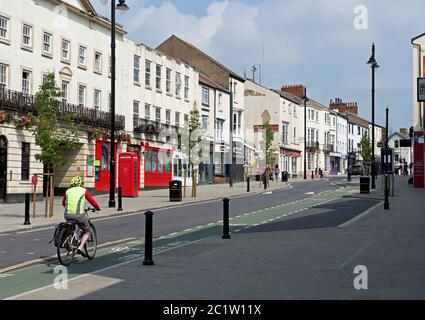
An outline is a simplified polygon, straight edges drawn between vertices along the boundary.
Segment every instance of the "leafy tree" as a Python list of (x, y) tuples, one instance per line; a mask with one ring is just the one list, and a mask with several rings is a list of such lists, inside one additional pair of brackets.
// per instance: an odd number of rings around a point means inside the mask
[(361, 155), (363, 159), (363, 164), (370, 166), (372, 158), (371, 152), (372, 152), (371, 142), (368, 136), (364, 136), (361, 141), (360, 143), (361, 147)]
[(267, 121), (263, 123), (264, 134), (265, 138), (265, 143), (266, 161), (266, 165), (271, 167), (273, 159), (273, 154), (275, 150), (273, 146), (274, 137), (274, 133), (270, 124), (269, 121)]
[(78, 136), (78, 132), (79, 126), (70, 125), (71, 117), (61, 117), (60, 110), (61, 99), (62, 95), (60, 89), (56, 86), (54, 73), (49, 73), (46, 77), (35, 97), (37, 110), (37, 125), (34, 131), (36, 144), (42, 149), (40, 153), (35, 154), (35, 158), (46, 166), (51, 173), (54, 167), (65, 165), (71, 163), (65, 159), (64, 151), (68, 149), (76, 149), (79, 141)]

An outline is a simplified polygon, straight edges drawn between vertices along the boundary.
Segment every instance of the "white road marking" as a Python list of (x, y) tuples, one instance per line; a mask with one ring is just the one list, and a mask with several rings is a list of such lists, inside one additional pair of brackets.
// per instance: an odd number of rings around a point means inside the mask
[(187, 229), (185, 229), (184, 232), (191, 231), (193, 229), (189, 228)]
[(30, 255), (34, 255), (36, 253), (32, 252), (29, 252), (26, 254)]
[(33, 241), (40, 241), (40, 239), (33, 239)]

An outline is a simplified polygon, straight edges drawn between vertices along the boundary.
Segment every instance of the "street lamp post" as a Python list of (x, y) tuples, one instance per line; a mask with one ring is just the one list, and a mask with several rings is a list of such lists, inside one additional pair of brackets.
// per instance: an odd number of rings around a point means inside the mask
[(307, 178), (307, 166), (306, 168), (307, 160), (307, 152), (306, 154), (307, 146), (307, 90), (308, 89), (304, 88), (304, 131), (304, 180), (308, 179)]
[(233, 104), (234, 98), (233, 85), (233, 81), (231, 78), (230, 83), (230, 128), (229, 135), (230, 155), (229, 178), (229, 185), (232, 189), (233, 185), (233, 124)]
[(368, 62), (366, 63), (371, 66), (372, 72), (372, 153), (371, 172), (372, 178), (371, 189), (376, 189), (375, 178), (375, 69), (379, 68), (379, 66), (375, 58), (375, 44), (373, 44), (372, 47), (372, 54)]
[(115, 207), (115, 144), (115, 90), (116, 68), (116, 44), (115, 37), (116, 27), (115, 10), (127, 11), (129, 9), (124, 0), (119, 0), (118, 6), (116, 4), (116, 0), (111, 0), (111, 111), (111, 141), (110, 164), (110, 180), (109, 201), (108, 205), (110, 208)]
[(388, 168), (389, 164), (388, 153), (388, 127), (389, 113), (389, 109), (387, 106), (386, 111), (386, 134), (385, 149), (384, 156), (385, 172), (385, 176), (384, 201), (384, 209), (387, 210), (389, 209), (389, 195), (388, 176), (389, 173)]

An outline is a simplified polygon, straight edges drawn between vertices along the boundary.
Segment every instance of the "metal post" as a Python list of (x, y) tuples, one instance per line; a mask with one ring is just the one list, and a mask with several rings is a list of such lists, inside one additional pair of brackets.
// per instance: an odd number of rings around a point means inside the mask
[(224, 198), (223, 201), (223, 232), (222, 239), (229, 239), (231, 238), (229, 232), (229, 202), (230, 200), (228, 198)]
[(312, 180), (314, 180), (314, 171), (312, 171)]
[(367, 63), (371, 66), (372, 72), (372, 154), (371, 167), (372, 182), (371, 189), (376, 189), (375, 178), (376, 174), (375, 161), (375, 69), (379, 68), (379, 66), (375, 58), (375, 44), (373, 44), (372, 47), (372, 54), (368, 62)]
[(307, 141), (307, 91), (305, 87), (304, 89), (304, 180), (308, 179), (307, 178), (307, 166), (306, 168), (307, 162), (307, 152), (306, 154), (307, 147), (306, 149)]
[(230, 157), (229, 181), (229, 185), (232, 189), (233, 185), (233, 102), (234, 98), (233, 85), (233, 80), (230, 80), (230, 130), (229, 135)]
[(385, 192), (384, 190), (385, 196), (384, 209), (387, 210), (389, 210), (389, 198), (388, 181), (388, 174), (389, 173), (385, 172)]
[(267, 188), (267, 176), (266, 178), (267, 174), (267, 170), (266, 170), (264, 175), (263, 176), (263, 180), (264, 190), (268, 189)]
[(30, 220), (30, 195), (31, 194), (27, 193), (25, 195), (25, 218), (24, 225), (31, 225)]
[(111, 0), (111, 112), (111, 137), (110, 176), (109, 201), (108, 205), (111, 208), (115, 207), (115, 90), (116, 68), (116, 56), (115, 29), (116, 25), (115, 16), (115, 10), (116, 0)]
[(122, 204), (122, 188), (120, 185), (118, 188), (118, 207), (117, 211), (123, 211)]
[(250, 192), (250, 178), (248, 175), (247, 180), (247, 192)]
[(154, 262), (152, 256), (153, 247), (152, 243), (153, 235), (153, 215), (154, 213), (150, 211), (146, 211), (145, 214), (145, 251), (143, 265), (154, 265)]

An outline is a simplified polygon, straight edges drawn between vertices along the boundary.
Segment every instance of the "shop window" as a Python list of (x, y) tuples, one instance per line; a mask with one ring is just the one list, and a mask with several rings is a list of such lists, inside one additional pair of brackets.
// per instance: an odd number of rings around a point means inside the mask
[(109, 144), (102, 144), (102, 170), (109, 170), (109, 160), (110, 148)]

